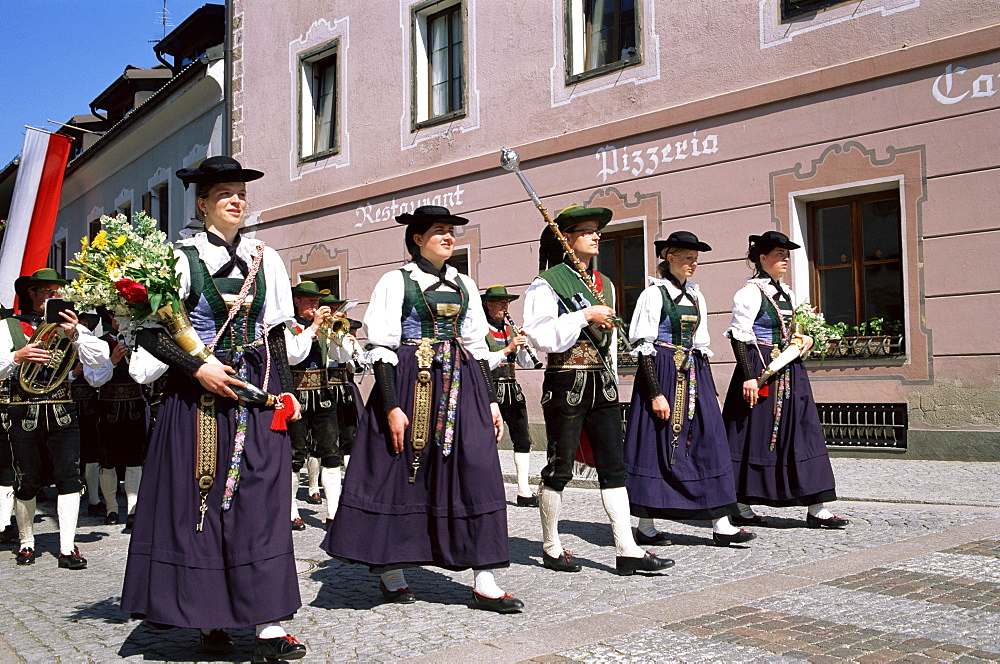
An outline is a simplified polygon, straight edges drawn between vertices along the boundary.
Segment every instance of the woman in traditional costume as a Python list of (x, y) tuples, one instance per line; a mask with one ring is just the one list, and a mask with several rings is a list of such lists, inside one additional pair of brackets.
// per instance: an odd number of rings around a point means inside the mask
[(631, 513), (640, 518), (635, 542), (644, 545), (662, 545), (671, 543), (665, 534), (655, 530), (653, 519), (712, 520), (714, 544), (721, 546), (750, 541), (756, 535), (732, 525), (728, 517), (738, 515), (728, 444), (709, 363), (707, 307), (698, 286), (689, 280), (697, 268), (699, 254), (712, 248), (688, 231), (675, 231), (665, 240), (655, 242), (661, 277), (640, 293), (629, 329), (639, 364), (624, 444), (624, 456)]
[[(732, 323), (726, 334), (731, 340), (737, 362), (723, 409), (741, 514), (733, 519), (739, 525), (764, 524), (764, 519), (752, 511), (750, 504), (761, 504), (775, 507), (808, 506), (806, 525), (815, 528), (842, 528), (850, 522), (833, 514), (824, 503), (836, 500), (835, 480), (806, 370), (801, 358), (813, 345), (810, 337), (795, 333), (792, 322), (795, 304), (795, 295), (782, 279), (789, 269), (790, 252), (801, 247), (779, 231), (768, 231), (761, 235), (750, 235), (747, 262), (754, 267), (754, 274), (734, 297)], [(767, 366), (793, 343), (801, 348), (799, 356), (782, 368), (758, 388), (758, 381)]]
[(476, 283), (447, 264), (455, 245), (454, 226), (468, 223), (441, 206), (424, 206), (395, 218), (406, 227), (406, 244), (413, 261), (384, 275), (376, 286), (365, 315), (376, 381), (359, 426), (337, 511), (321, 547), (334, 558), (368, 565), (379, 577), (379, 589), (389, 602), (408, 603), (415, 601), (402, 572), (407, 567), (429, 565), (455, 571), (473, 569), (472, 607), (504, 613), (521, 611), (524, 603), (499, 588), (491, 570), (509, 566), (505, 492), (496, 447), (504, 429), (486, 359), (488, 351), (485, 341), (488, 328)]
[(178, 242), (176, 269), (181, 278), (180, 299), (184, 302), (197, 335), (214, 355), (202, 360), (182, 350), (164, 329), (144, 330), (138, 338), (144, 352), (135, 354), (154, 366), (132, 372), (148, 382), (166, 370), (164, 394), (147, 455), (126, 568), (121, 610), (143, 618), (155, 629), (173, 627), (200, 628), (203, 651), (221, 652), (234, 646), (226, 629), (256, 626), (252, 661), (300, 659), (306, 649), (277, 622), (293, 614), (301, 605), (289, 525), (291, 454), (287, 433), (272, 430), (273, 410), (251, 406), (237, 398), (251, 399), (246, 384), (280, 396), (295, 419), (300, 408), (294, 399), (284, 337), (285, 323), (295, 316), (285, 266), (274, 250), (238, 233), (246, 207), (246, 182), (260, 178), (264, 173), (244, 168), (231, 157), (211, 157), (196, 168), (176, 172), (186, 186), (195, 183), (197, 211), (204, 217), (205, 231)]

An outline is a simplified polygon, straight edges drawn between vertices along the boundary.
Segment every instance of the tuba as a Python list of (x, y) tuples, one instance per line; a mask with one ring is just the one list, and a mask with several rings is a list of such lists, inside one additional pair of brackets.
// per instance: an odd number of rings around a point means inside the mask
[(47, 363), (25, 362), (19, 367), (19, 383), (24, 391), (36, 395), (47, 394), (61, 385), (76, 362), (77, 350), (72, 341), (62, 333), (58, 323), (42, 323), (37, 328), (27, 343), (39, 343), (38, 348), (50, 352), (51, 358)]

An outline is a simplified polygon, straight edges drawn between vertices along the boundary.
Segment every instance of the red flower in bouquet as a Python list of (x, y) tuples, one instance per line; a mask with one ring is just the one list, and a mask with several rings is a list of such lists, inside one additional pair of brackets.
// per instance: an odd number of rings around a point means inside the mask
[(113, 283), (115, 288), (127, 302), (134, 303), (147, 302), (149, 298), (147, 290), (145, 286), (139, 283), (129, 279), (121, 279)]

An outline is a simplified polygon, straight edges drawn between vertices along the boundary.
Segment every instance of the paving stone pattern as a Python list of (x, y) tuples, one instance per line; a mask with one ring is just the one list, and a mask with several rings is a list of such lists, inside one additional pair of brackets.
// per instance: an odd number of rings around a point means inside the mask
[[(770, 523), (749, 546), (714, 547), (707, 522), (656, 522), (676, 543), (656, 550), (678, 563), (664, 575), (621, 577), (614, 574), (613, 538), (597, 491), (571, 488), (564, 493), (562, 540), (585, 568), (578, 574), (562, 574), (542, 569), (538, 509), (513, 507), (514, 487), (508, 484), (511, 567), (496, 574), (500, 585), (526, 601), (525, 613), (505, 616), (470, 609), (472, 573), (453, 573), (431, 568), (407, 570), (407, 578), (419, 601), (407, 606), (386, 604), (378, 591), (376, 578), (363, 567), (330, 560), (319, 548), (325, 509), (299, 502), (308, 529), (294, 534), (303, 606), (287, 627), (311, 649), (306, 661), (391, 661), (412, 657), (438, 658), (438, 652), (490, 643), (502, 644), (537, 629), (565, 630), (582, 618), (599, 619), (659, 603), (668, 607), (673, 597), (760, 575), (778, 576), (797, 566), (847, 560), (882, 547), (904, 547), (922, 537), (998, 519), (1000, 509), (978, 506), (946, 505), (940, 500), (904, 505), (842, 501), (836, 510), (853, 521), (843, 532), (805, 528), (803, 509), (760, 509)], [(600, 639), (586, 632), (567, 631), (572, 649), (546, 655), (553, 661), (789, 661), (832, 656), (842, 642), (820, 654), (803, 649), (816, 642), (793, 635), (793, 625), (832, 625), (852, 638), (867, 629), (871, 639), (884, 634), (892, 646), (922, 638), (932, 641), (913, 656), (939, 650), (967, 662), (997, 658), (1000, 648), (993, 576), (1000, 544), (996, 539), (965, 546), (966, 537), (954, 546), (890, 564), (875, 564), (839, 579), (740, 603), (750, 617), (712, 611), (698, 620), (718, 617), (709, 635), (686, 620), (647, 630), (648, 620), (635, 627), (636, 632)], [(202, 657), (194, 630), (156, 632), (118, 612), (118, 604), (129, 535), (97, 518), (81, 516), (77, 541), (91, 564), (82, 572), (57, 569), (54, 502), (41, 502), (36, 527), (37, 548), (42, 554), (32, 566), (15, 566), (13, 544), (0, 550), (0, 662), (199, 661)], [(932, 597), (956, 600), (950, 604), (880, 592), (886, 588), (916, 589), (907, 574), (926, 573)], [(234, 655), (209, 661), (237, 661), (248, 658), (253, 635), (247, 628), (233, 634), (239, 650)], [(777, 653), (775, 643), (752, 631), (772, 621), (786, 621), (762, 631), (787, 634), (790, 648)]]

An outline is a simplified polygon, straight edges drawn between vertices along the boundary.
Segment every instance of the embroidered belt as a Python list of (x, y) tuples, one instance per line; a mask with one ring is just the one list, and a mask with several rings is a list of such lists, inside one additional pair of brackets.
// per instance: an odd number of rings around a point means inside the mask
[(328, 387), (329, 383), (328, 377), (326, 369), (311, 369), (307, 370), (292, 370), (292, 380), (294, 390), (301, 391), (316, 390)]
[(137, 383), (109, 383), (101, 386), (98, 391), (98, 400), (116, 402), (143, 399), (142, 386)]
[[(684, 425), (685, 413), (689, 422), (693, 419), (695, 411), (697, 392), (697, 384), (694, 359), (694, 353), (692, 348), (657, 340), (654, 345), (674, 350), (673, 360), (676, 371), (676, 379), (673, 404), (671, 414), (671, 426), (673, 437), (670, 445), (668, 465), (673, 465), (679, 437)], [(687, 445), (687, 454), (690, 455), (690, 449), (691, 439), (689, 434)], [(688, 406), (685, 410), (685, 400)]]
[(11, 402), (12, 385), (10, 379), (6, 379), (0, 380), (0, 406), (6, 405)]
[(516, 379), (515, 374), (515, 368), (513, 362), (501, 362), (501, 364), (496, 368), (492, 370), (492, 375), (495, 380), (513, 381)]
[(561, 353), (549, 353), (547, 368), (559, 370), (565, 369), (580, 370), (604, 370), (605, 366), (599, 350), (589, 341), (581, 340), (568, 350)]
[(442, 386), (434, 432), (434, 441), (441, 446), (441, 456), (449, 456), (453, 446), (457, 413), (458, 398), (461, 382), (461, 361), (466, 355), (460, 339), (455, 338), (447, 339), (423, 338), (402, 340), (402, 345), (417, 345), (416, 355), (418, 371), (414, 386), (413, 416), (411, 426), (411, 442), (414, 454), (410, 483), (414, 483), (423, 450), (430, 436), (430, 408), (433, 389), (431, 369), (435, 360), (442, 365)]
[(21, 389), (19, 383), (15, 387), (11, 394), (10, 403), (28, 403), (33, 404), (56, 403), (70, 403), (73, 401), (69, 385), (65, 381), (57, 388), (43, 395), (35, 395), (27, 393)]
[(200, 504), (199, 508), (200, 516), (196, 531), (202, 532), (204, 519), (207, 510), (207, 497), (214, 483), (218, 440), (215, 400), (215, 395), (211, 393), (203, 393), (200, 398), (197, 408), (197, 434), (195, 464), (195, 476), (198, 486), (200, 497)]
[(71, 397), (75, 401), (87, 401), (97, 396), (98, 390), (87, 383), (74, 381), (70, 386)]
[(327, 369), (328, 375), (328, 381), (331, 386), (341, 386), (349, 384), (348, 377), (348, 372), (347, 367), (331, 367)]

